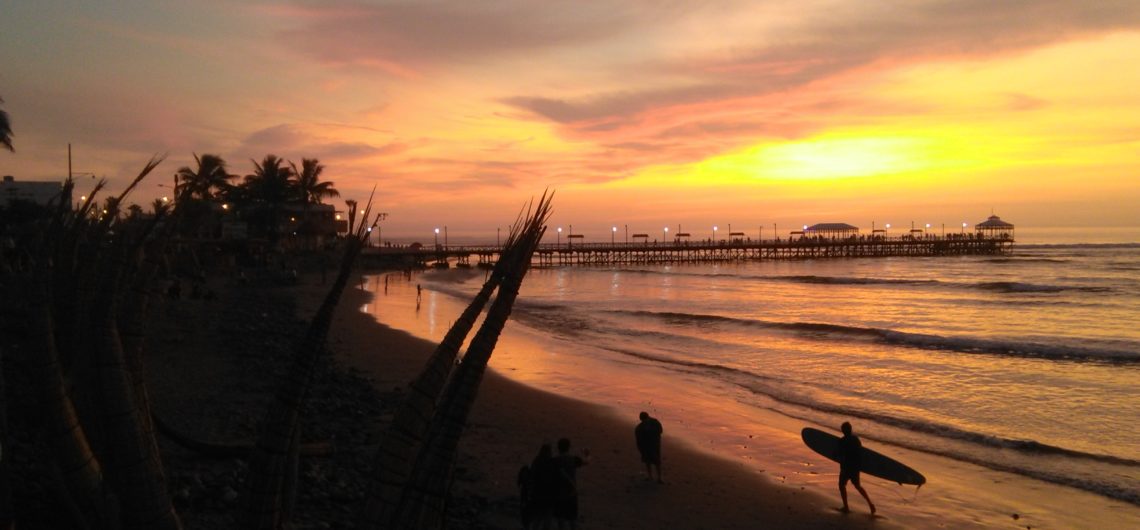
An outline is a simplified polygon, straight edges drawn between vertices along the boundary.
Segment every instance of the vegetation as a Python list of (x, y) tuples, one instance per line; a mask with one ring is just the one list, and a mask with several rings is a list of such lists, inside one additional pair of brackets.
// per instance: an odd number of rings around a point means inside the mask
[[(4, 111), (0, 109), (0, 145), (2, 145), (10, 151), (14, 151), (14, 147), (11, 138), (13, 134), (11, 129), (11, 125), (9, 115)], [(3, 103), (3, 99), (0, 97), (0, 103)]]
[[(314, 159), (304, 159), (300, 168), (269, 154), (240, 185), (234, 186), (223, 159), (209, 154), (195, 157), (197, 168), (180, 168), (174, 201), (155, 201), (151, 216), (137, 206), (121, 209), (130, 191), (163, 161), (152, 158), (122, 194), (102, 200), (103, 181), (76, 206), (64, 200), (38, 213), (14, 250), (0, 257), (0, 288), (3, 292), (5, 320), (22, 322), (16, 347), (35, 407), (36, 445), (43, 448), (42, 476), (54, 482), (58, 505), (66, 508), (57, 516), (77, 528), (182, 528), (182, 523), (167, 486), (162, 453), (156, 440), (161, 426), (151, 409), (144, 364), (147, 311), (162, 275), (170, 272), (177, 234), (209, 205), (242, 196), (246, 207), (268, 209), (295, 201), (311, 205), (336, 194), (330, 183), (319, 182), (323, 167)], [(459, 439), (498, 336), (506, 322), (550, 213), (549, 197), (545, 197), (518, 219), (488, 281), (436, 351), (381, 446), (398, 450), (378, 453), (375, 486), (359, 508), (362, 528), (441, 528)], [(290, 357), (288, 373), (264, 415), (255, 444), (223, 446), (191, 439), (174, 441), (208, 456), (244, 457), (249, 462), (239, 519), (248, 528), (276, 529), (289, 527), (298, 488), (298, 458), (315, 452), (301, 445), (301, 414), (312, 387), (316, 368), (327, 361), (325, 343), (333, 314), (373, 221), (359, 223), (346, 239), (337, 277)], [(13, 528), (9, 468), (10, 450), (0, 457), (0, 528)], [(465, 356), (458, 351), (486, 305), (491, 305)], [(6, 396), (0, 379), (0, 443), (6, 442)], [(371, 200), (363, 206), (364, 220), (374, 217)], [(70, 197), (75, 182), (67, 181), (60, 197)]]

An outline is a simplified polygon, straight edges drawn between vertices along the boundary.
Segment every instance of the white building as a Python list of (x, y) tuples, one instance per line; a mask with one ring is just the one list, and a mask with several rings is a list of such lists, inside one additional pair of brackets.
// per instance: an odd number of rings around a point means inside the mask
[(63, 187), (61, 182), (39, 181), (29, 181), (17, 182), (13, 176), (4, 176), (0, 186), (0, 206), (7, 207), (11, 206), (14, 201), (25, 201), (43, 205), (58, 201), (59, 195)]

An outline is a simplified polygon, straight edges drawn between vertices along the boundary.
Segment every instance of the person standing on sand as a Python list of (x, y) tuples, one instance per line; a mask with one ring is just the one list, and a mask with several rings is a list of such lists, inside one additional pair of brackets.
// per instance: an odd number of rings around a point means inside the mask
[(839, 441), (838, 447), (840, 470), (838, 486), (843, 504), (841, 512), (849, 512), (846, 485), (849, 480), (866, 501), (870, 509), (871, 515), (875, 514), (876, 509), (865, 490), (860, 484), (861, 458), (862, 447), (859, 438), (852, 433), (852, 427), (849, 422), (845, 422), (840, 426), (844, 435)]
[(527, 530), (549, 530), (558, 479), (558, 471), (555, 467), (551, 444), (543, 443), (538, 454), (526, 470), (525, 477), (520, 477), (523, 528)]
[(663, 432), (663, 427), (657, 419), (652, 417), (646, 412), (642, 411), (639, 416), (640, 422), (635, 429), (635, 438), (637, 447), (646, 468), (647, 480), (652, 480), (653, 476), (652, 467), (657, 469), (657, 482), (664, 484), (661, 473), (661, 439)]
[(554, 459), (554, 466), (558, 475), (558, 485), (555, 499), (553, 505), (553, 515), (560, 530), (567, 527), (572, 530), (577, 528), (578, 510), (578, 496), (576, 480), (576, 472), (578, 468), (588, 464), (589, 460), (589, 449), (583, 449), (581, 457), (569, 454), (570, 442), (569, 438), (563, 438), (558, 441), (558, 454)]

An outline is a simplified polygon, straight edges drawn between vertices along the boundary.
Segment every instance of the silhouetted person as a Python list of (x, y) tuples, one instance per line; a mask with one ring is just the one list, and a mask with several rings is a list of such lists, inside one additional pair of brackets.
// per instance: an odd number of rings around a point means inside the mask
[(519, 481), (523, 528), (529, 530), (544, 530), (549, 529), (559, 476), (554, 463), (552, 448), (548, 442), (541, 446), (540, 450), (529, 467), (524, 467), (520, 472)]
[(576, 478), (577, 469), (587, 464), (589, 457), (589, 450), (583, 450), (581, 457), (569, 454), (570, 440), (562, 437), (558, 442), (558, 454), (553, 461), (558, 474), (558, 484), (553, 507), (553, 515), (558, 524), (560, 530), (566, 527), (577, 529), (578, 509), (578, 496)]
[(861, 443), (858, 437), (852, 434), (852, 427), (849, 422), (845, 422), (840, 426), (844, 436), (839, 440), (838, 449), (838, 457), (840, 465), (840, 470), (838, 486), (843, 504), (841, 511), (849, 512), (846, 487), (849, 480), (866, 501), (870, 509), (871, 514), (875, 513), (876, 509), (860, 482), (861, 463)]
[(635, 429), (636, 444), (642, 460), (646, 467), (647, 479), (651, 480), (653, 476), (652, 468), (656, 468), (658, 482), (663, 483), (661, 472), (661, 437), (664, 429), (659, 421), (643, 411), (639, 414), (640, 422)]
[(416, 299), (418, 304), (420, 302), (422, 295), (422, 286), (419, 284), (417, 284), (417, 297)]

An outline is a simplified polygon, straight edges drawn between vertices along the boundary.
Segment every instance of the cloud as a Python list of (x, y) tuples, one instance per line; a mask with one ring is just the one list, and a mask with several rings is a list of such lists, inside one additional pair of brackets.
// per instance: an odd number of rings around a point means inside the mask
[[(1115, 0), (1087, 4), (1058, 0), (1041, 1), (1021, 0), (994, 2), (987, 0), (962, 1), (862, 3), (803, 13), (803, 21), (757, 35), (754, 43), (682, 58), (650, 59), (628, 77), (651, 81), (649, 88), (628, 87), (623, 90), (580, 95), (573, 98), (536, 95), (516, 95), (503, 98), (500, 102), (583, 132), (614, 130), (610, 122), (626, 122), (640, 114), (721, 100), (772, 95), (828, 81), (846, 73), (875, 66), (904, 64), (923, 60), (984, 58), (1023, 51), (1040, 46), (1113, 31), (1140, 28), (1140, 10), (1134, 2)], [(666, 76), (674, 81), (663, 87), (659, 80)]]
[(588, 3), (571, 0), (536, 2), (513, 0), (488, 2), (447, 1), (386, 2), (379, 4), (339, 1), (268, 8), (270, 12), (295, 25), (279, 34), (280, 41), (293, 50), (325, 64), (373, 67), (407, 78), (423, 67), (507, 54), (531, 54), (554, 47), (582, 44), (619, 33), (636, 22), (631, 11), (618, 4)]
[(380, 146), (358, 141), (344, 141), (331, 137), (356, 132), (376, 132), (374, 129), (336, 124), (301, 124), (289, 123), (275, 125), (254, 132), (246, 136), (237, 151), (258, 157), (266, 153), (272, 153), (288, 158), (295, 158), (305, 156), (318, 156), (323, 160), (349, 161), (398, 154), (406, 150), (408, 145), (398, 142), (391, 142)]

